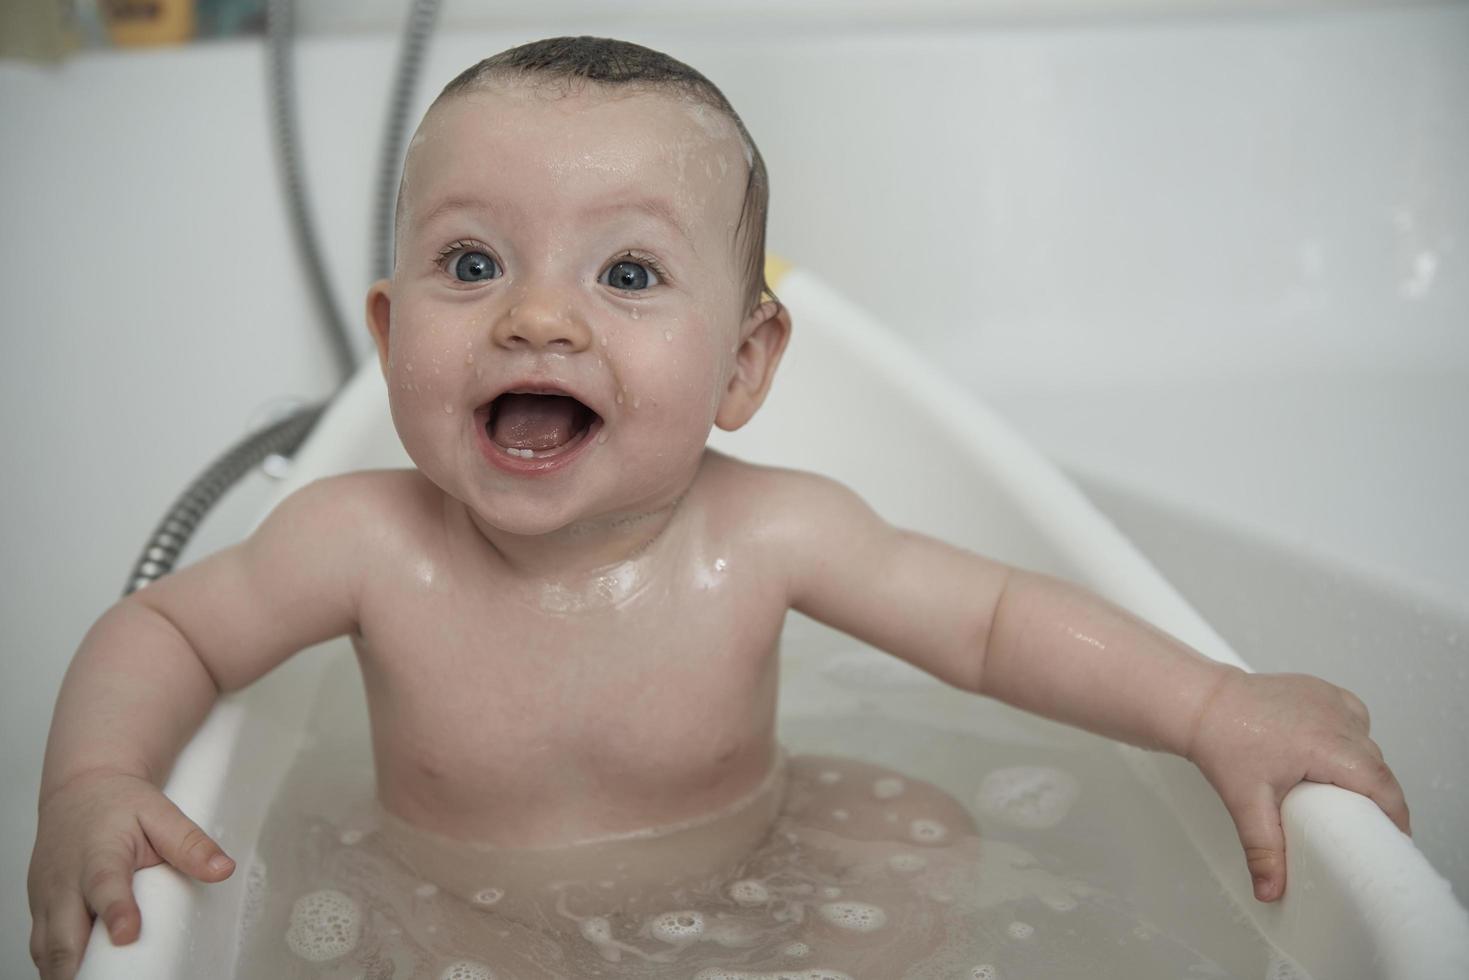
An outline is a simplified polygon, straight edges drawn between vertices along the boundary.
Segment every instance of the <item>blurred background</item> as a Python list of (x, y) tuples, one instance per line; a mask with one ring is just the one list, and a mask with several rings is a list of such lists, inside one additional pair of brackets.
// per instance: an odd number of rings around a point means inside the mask
[[(1360, 692), (1413, 805), (1416, 840), (1463, 898), (1469, 890), (1469, 726), (1462, 705), (1469, 686), (1469, 218), (1469, 4), (1210, 0), (748, 0), (492, 3), (445, 2), (425, 59), (411, 120), (458, 70), (512, 44), (552, 34), (602, 33), (651, 45), (696, 66), (726, 92), (762, 149), (772, 176), (769, 246), (863, 305), (1059, 463), (1252, 665), (1320, 674)], [(0, 976), (28, 975), (24, 887), (46, 724), (67, 661), (94, 617), (118, 595), (147, 535), (188, 480), (249, 429), (334, 390), (337, 372), (288, 220), (270, 105), (264, 0), (11, 0), (0, 6), (0, 395), (4, 456), (0, 817)], [(337, 304), (357, 327), (373, 250), (373, 187), (408, 0), (300, 0), (294, 14), (293, 82), (305, 183)], [(193, 553), (234, 540), (257, 518), (271, 478), (255, 472), (205, 524)]]

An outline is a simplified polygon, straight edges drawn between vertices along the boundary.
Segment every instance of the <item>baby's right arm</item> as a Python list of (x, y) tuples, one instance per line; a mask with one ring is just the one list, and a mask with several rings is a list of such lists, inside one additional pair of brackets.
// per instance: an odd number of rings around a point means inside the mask
[(31, 955), (47, 980), (75, 975), (94, 915), (101, 915), (115, 944), (136, 940), (142, 921), (130, 887), (133, 871), (165, 861), (201, 881), (218, 881), (230, 875), (234, 862), (158, 790), (180, 748), (221, 693), (244, 687), (300, 649), (355, 628), (364, 511), (376, 510), (374, 474), (356, 474), (313, 483), (282, 502), (250, 538), (153, 584), (110, 607), (87, 634), (63, 681), (49, 736), (40, 791), (38, 832), (28, 878), (32, 917)]

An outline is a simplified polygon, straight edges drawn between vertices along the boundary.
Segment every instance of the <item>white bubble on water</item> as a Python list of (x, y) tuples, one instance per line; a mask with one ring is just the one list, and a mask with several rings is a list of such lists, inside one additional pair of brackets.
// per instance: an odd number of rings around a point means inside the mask
[(998, 980), (998, 970), (991, 964), (981, 964), (973, 967), (970, 972), (970, 980)]
[(742, 879), (732, 883), (728, 890), (730, 898), (741, 906), (751, 906), (765, 904), (770, 900), (770, 894), (768, 888), (760, 881), (753, 879)]
[(893, 799), (902, 794), (907, 786), (903, 779), (895, 777), (886, 777), (875, 780), (872, 787), (873, 795), (877, 798), (883, 800)]
[(702, 913), (692, 910), (664, 912), (648, 922), (648, 931), (654, 938), (673, 945), (682, 945), (698, 940), (705, 933), (705, 920)]
[(858, 932), (870, 932), (881, 928), (887, 923), (887, 913), (880, 907), (866, 903), (853, 901), (841, 901), (822, 904), (818, 910), (823, 919), (832, 925), (847, 931)]
[(449, 964), (440, 974), (438, 980), (495, 980), (495, 973), (486, 965), (476, 961), (461, 960)]
[(890, 856), (887, 862), (889, 867), (896, 872), (905, 873), (914, 873), (924, 870), (928, 865), (927, 860), (920, 855), (907, 853), (899, 853)]
[(612, 938), (610, 923), (607, 919), (600, 917), (591, 917), (581, 922), (579, 926), (582, 936), (590, 942), (600, 945), (610, 942)]
[(793, 958), (803, 958), (809, 955), (811, 951), (810, 947), (807, 943), (799, 941), (795, 941), (787, 944), (781, 949), (781, 953), (786, 956)]
[(1022, 766), (996, 769), (986, 776), (975, 796), (975, 807), (982, 814), (1023, 829), (1043, 829), (1055, 826), (1068, 815), (1080, 792), (1080, 784), (1074, 776), (1059, 769), (1037, 766)]
[(324, 889), (299, 897), (293, 905), (286, 937), (287, 944), (296, 955), (311, 962), (324, 962), (344, 955), (356, 947), (361, 935), (361, 914), (355, 902), (342, 892), (331, 889)]
[(1013, 938), (1019, 940), (1026, 940), (1032, 937), (1035, 931), (1033, 926), (1027, 923), (1020, 921), (1013, 921), (1007, 927), (1006, 931)]
[(935, 844), (943, 842), (948, 836), (948, 828), (940, 822), (929, 819), (916, 819), (910, 823), (909, 832), (911, 839), (918, 843)]
[(362, 840), (364, 835), (362, 831), (357, 829), (348, 829), (341, 832), (339, 839), (343, 845), (351, 846), (357, 844)]
[(487, 887), (480, 890), (473, 895), (471, 900), (475, 904), (481, 906), (491, 906), (497, 903), (504, 897), (504, 890), (496, 887)]
[(1064, 894), (1051, 894), (1042, 897), (1042, 902), (1052, 910), (1061, 913), (1072, 911), (1078, 907), (1078, 902), (1074, 897)]
[(425, 882), (416, 887), (414, 891), (415, 895), (421, 898), (430, 898), (436, 895), (439, 891), (438, 886), (432, 883)]

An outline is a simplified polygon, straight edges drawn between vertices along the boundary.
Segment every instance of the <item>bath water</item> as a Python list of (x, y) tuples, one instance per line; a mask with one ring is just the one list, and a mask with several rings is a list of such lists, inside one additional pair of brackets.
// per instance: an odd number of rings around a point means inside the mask
[[(400, 845), (405, 830), (377, 807), (366, 714), (355, 665), (347, 658), (327, 671), (305, 747), (271, 807), (257, 852), (248, 862), (237, 978), (352, 980), (899, 980), (1213, 980), (1309, 980), (1305, 973), (1268, 947), (1223, 893), (1177, 823), (1110, 743), (944, 687), (903, 664), (794, 614), (783, 637), (781, 739), (789, 755), (780, 777), (779, 815), (768, 833), (732, 866), (648, 885), (646, 869), (614, 865), (604, 876), (533, 882), (466, 878), (471, 887), (423, 871)], [(448, 857), (472, 869), (479, 853), (465, 844)]]

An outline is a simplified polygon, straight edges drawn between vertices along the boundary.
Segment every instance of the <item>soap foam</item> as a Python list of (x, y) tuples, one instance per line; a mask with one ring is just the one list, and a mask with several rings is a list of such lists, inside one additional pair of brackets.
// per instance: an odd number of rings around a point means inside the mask
[(741, 906), (752, 906), (766, 904), (770, 899), (770, 892), (763, 882), (752, 879), (742, 879), (732, 883), (728, 889), (730, 898)]
[(475, 905), (482, 906), (492, 906), (496, 904), (503, 898), (505, 893), (502, 889), (494, 887), (488, 887), (480, 890), (473, 895), (472, 900)]
[(883, 927), (887, 922), (887, 913), (880, 907), (861, 902), (851, 901), (828, 902), (820, 906), (818, 910), (823, 919), (835, 926), (844, 930), (863, 933), (875, 931)]
[(949, 835), (948, 828), (940, 822), (928, 819), (917, 819), (910, 823), (910, 836), (913, 841), (926, 844), (938, 844), (946, 841)]
[(673, 945), (684, 945), (699, 939), (705, 934), (705, 918), (701, 912), (690, 910), (664, 912), (652, 919), (647, 926), (649, 934), (655, 938)]
[(496, 980), (494, 972), (485, 964), (475, 961), (462, 960), (449, 964), (440, 974), (438, 980)]
[(1068, 815), (1080, 792), (1080, 785), (1075, 777), (1059, 769), (1039, 766), (1022, 766), (996, 769), (986, 776), (975, 796), (975, 805), (980, 814), (1023, 829), (1046, 829), (1057, 825)]
[(361, 914), (355, 902), (348, 896), (333, 889), (323, 889), (300, 897), (293, 905), (285, 941), (296, 955), (311, 962), (323, 962), (337, 958), (350, 952), (357, 946), (361, 932)]

